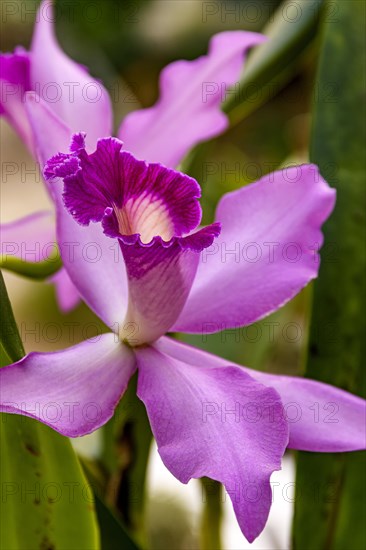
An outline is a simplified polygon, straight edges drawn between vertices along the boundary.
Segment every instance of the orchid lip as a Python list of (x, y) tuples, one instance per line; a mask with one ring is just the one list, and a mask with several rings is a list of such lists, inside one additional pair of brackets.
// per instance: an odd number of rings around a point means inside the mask
[[(112, 217), (117, 219), (119, 233), (108, 235), (113, 238), (117, 238), (126, 245), (138, 244), (143, 247), (147, 247), (152, 246), (155, 242), (159, 242), (162, 246), (167, 247), (178, 237), (174, 233), (174, 229), (170, 227), (171, 223), (168, 217), (164, 218), (165, 214), (164, 205), (162, 209), (163, 220), (154, 220), (144, 219), (139, 225), (135, 220), (130, 218), (126, 205), (119, 207), (113, 203), (113, 207), (106, 207), (104, 214), (104, 221)], [(150, 202), (143, 214), (147, 219), (149, 215), (149, 206), (154, 202)]]
[[(179, 316), (187, 299), (197, 271), (201, 252), (210, 246), (221, 230), (221, 225), (217, 222), (205, 227), (199, 228), (202, 212), (199, 202), (201, 191), (197, 181), (188, 176), (157, 163), (150, 164), (136, 159), (130, 152), (122, 151), (123, 143), (113, 138), (99, 139), (95, 153), (88, 154), (84, 147), (84, 134), (75, 134), (68, 154), (60, 153), (48, 161), (44, 172), (47, 179), (60, 178), (64, 180), (63, 202), (73, 217), (81, 226), (99, 222), (106, 236), (117, 240), (123, 258), (127, 287), (127, 304), (123, 327), (129, 326), (118, 331), (119, 339), (132, 347), (153, 342), (168, 332)], [(134, 329), (131, 336), (131, 325)]]
[(135, 199), (131, 198), (120, 208), (115, 204), (113, 204), (113, 211), (117, 219), (119, 231), (123, 235), (129, 235), (138, 234), (142, 243), (146, 244), (152, 241), (154, 236), (160, 235), (164, 241), (169, 241), (174, 234), (174, 227), (167, 208), (165, 206), (162, 199), (148, 194), (143, 194)]

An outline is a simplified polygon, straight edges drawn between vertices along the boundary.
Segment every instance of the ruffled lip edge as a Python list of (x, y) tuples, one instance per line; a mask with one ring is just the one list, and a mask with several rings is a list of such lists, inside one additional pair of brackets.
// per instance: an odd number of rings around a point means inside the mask
[[(114, 213), (113, 208), (109, 206), (105, 209), (104, 214), (101, 220), (90, 220), (102, 223), (104, 234), (111, 238), (117, 238), (121, 244), (129, 246), (137, 246), (143, 248), (161, 247), (166, 249), (174, 246), (178, 246), (183, 250), (191, 250), (196, 252), (200, 252), (204, 249), (212, 245), (214, 240), (221, 232), (221, 222), (215, 222), (200, 229), (196, 229), (187, 235), (174, 236), (166, 242), (160, 235), (154, 236), (147, 244), (141, 240), (141, 234), (137, 233), (129, 235), (123, 235), (116, 230), (113, 219)], [(81, 170), (79, 154), (85, 150), (85, 143), (86, 133), (80, 132), (73, 135), (71, 141), (69, 154), (59, 153), (50, 159), (46, 164), (43, 171), (46, 180), (54, 180), (58, 178), (66, 179), (74, 177)], [(196, 190), (195, 199), (199, 199), (201, 195), (201, 189), (197, 183)], [(116, 138), (110, 138), (117, 142), (121, 150), (124, 143)], [(99, 142), (106, 138), (101, 138), (97, 144), (97, 150)]]
[(189, 249), (199, 252), (211, 245), (216, 237), (218, 237), (221, 231), (221, 223), (215, 222), (207, 226), (205, 226), (185, 236), (174, 236), (166, 242), (160, 235), (155, 236), (147, 243), (142, 241), (140, 232), (129, 235), (124, 235), (113, 229), (113, 223), (108, 225), (108, 221), (113, 218), (114, 213), (112, 207), (106, 207), (102, 222), (103, 230), (107, 237), (116, 238), (124, 245), (131, 246), (137, 246), (143, 248), (161, 247), (166, 249), (177, 245), (183, 250)]

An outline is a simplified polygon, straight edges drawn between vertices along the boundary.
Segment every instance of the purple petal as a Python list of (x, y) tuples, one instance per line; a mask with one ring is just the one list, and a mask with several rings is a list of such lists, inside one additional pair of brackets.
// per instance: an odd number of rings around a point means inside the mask
[[(93, 224), (87, 227), (83, 227), (77, 223), (65, 208), (62, 195), (63, 191), (63, 185), (61, 180), (56, 180), (49, 187), (56, 205), (57, 215), (57, 238), (64, 266), (75, 286), (84, 300), (107, 325), (114, 329), (116, 324), (122, 321), (125, 315), (127, 307), (127, 282), (125, 268), (119, 245), (104, 235), (102, 229), (99, 225)], [(42, 100), (38, 101), (36, 96), (28, 94), (26, 104), (36, 141), (39, 160), (42, 165), (59, 150), (67, 151), (69, 146), (70, 131)], [(48, 127), (52, 127), (52, 132), (48, 132)]]
[(55, 248), (56, 242), (54, 213), (48, 211), (41, 211), (10, 223), (1, 224), (1, 254), (4, 258), (12, 256), (28, 262), (52, 261), (55, 256)]
[(285, 409), (285, 414), (289, 421), (290, 429), (289, 447), (297, 450), (320, 452), (339, 452), (361, 450), (366, 449), (366, 401), (345, 391), (327, 384), (312, 380), (295, 377), (270, 375), (265, 373), (256, 373), (255, 378), (266, 384), (275, 388), (281, 396)]
[(70, 143), (72, 133), (70, 129), (60, 117), (56, 114), (54, 110), (34, 92), (26, 92), (24, 99), (25, 107), (28, 119), (31, 127), (35, 145), (36, 154), (42, 168), (50, 157), (63, 150), (67, 151)]
[[(207, 476), (223, 483), (232, 501), (240, 527), (248, 540), (253, 541), (264, 528), (271, 504), (271, 488), (269, 482), (272, 472), (281, 468), (281, 461), (288, 439), (287, 423), (281, 416), (280, 400), (276, 391), (260, 384), (238, 367), (222, 367), (212, 368), (204, 363), (201, 356), (199, 362), (193, 365), (168, 354), (156, 343), (154, 347), (135, 349), (139, 371), (138, 386), (138, 395), (145, 404), (161, 457), (167, 467), (181, 482), (186, 483), (192, 478)], [(278, 412), (272, 416), (269, 411)]]
[(18, 362), (0, 369), (1, 402), (0, 411), (10, 413), (21, 414), (37, 419), (64, 435), (71, 437), (81, 436), (94, 431), (110, 419), (135, 369), (135, 359), (132, 351), (121, 343), (117, 342), (114, 334), (103, 334), (65, 350), (52, 353), (31, 353)]
[(101, 83), (91, 77), (85, 68), (71, 60), (60, 48), (56, 39), (53, 26), (54, 17), (52, 13), (52, 4), (44, 0), (39, 9), (31, 47), (31, 85), (33, 90), (39, 91), (38, 95), (49, 104), (54, 111), (74, 133), (81, 131), (87, 132), (88, 138), (88, 146), (93, 149), (98, 138), (111, 134), (112, 128), (112, 113), (110, 100), (107, 92)]
[(178, 61), (169, 65), (162, 71), (160, 79), (161, 96), (154, 107), (133, 112), (126, 117), (121, 126), (118, 135), (125, 144), (126, 148), (136, 156), (149, 162), (159, 162), (170, 167), (176, 167), (188, 151), (199, 142), (213, 137), (224, 131), (228, 125), (227, 117), (221, 112), (220, 107), (225, 98), (228, 88), (238, 81), (243, 67), (244, 55), (248, 49), (264, 41), (266, 37), (255, 33), (239, 31), (230, 31), (218, 34), (211, 39), (208, 54), (193, 61)]
[(308, 282), (317, 276), (319, 267), (319, 256), (317, 252), (324, 241), (320, 227), (331, 213), (335, 203), (335, 191), (329, 187), (315, 165), (301, 165), (270, 174), (253, 184), (225, 195), (219, 203), (216, 217), (222, 224), (222, 232), (214, 245), (203, 254), (192, 289), (182, 313), (173, 330), (188, 332), (214, 332), (233, 327), (248, 325), (276, 310), (298, 293)]
[(0, 54), (0, 84), (1, 88), (0, 103), (0, 112), (14, 128), (31, 151), (34, 152), (34, 146), (30, 126), (26, 114), (24, 106), (23, 97), (25, 92), (31, 89), (30, 76), (30, 63), (29, 54), (18, 47), (13, 54)]
[(80, 295), (77, 289), (72, 281), (69, 276), (65, 268), (61, 268), (50, 280), (55, 285), (56, 289), (57, 300), (60, 308), (64, 313), (71, 311), (79, 304), (80, 300)]
[[(365, 449), (366, 419), (366, 402), (361, 398), (327, 384), (303, 378), (268, 374), (240, 367), (260, 382), (276, 389), (281, 397), (284, 417), (288, 420), (290, 437), (289, 442), (289, 447), (305, 451), (328, 452), (341, 452)], [(159, 342), (159, 349), (166, 354), (192, 365), (202, 364), (214, 368), (222, 365), (222, 359), (202, 351), (167, 338), (161, 338)]]
[[(29, 262), (50, 261), (58, 260), (58, 253), (56, 238), (55, 216), (52, 212), (46, 211), (42, 211), (28, 216), (22, 219), (12, 222), (0, 225), (1, 239), (1, 254), (4, 259), (13, 256)], [(61, 310), (65, 312), (71, 311), (80, 302), (80, 297), (79, 293), (67, 274), (64, 268), (61, 268), (54, 276), (48, 279), (56, 285), (57, 300)]]
[(126, 267), (117, 241), (113, 241), (104, 234), (102, 227), (98, 224), (92, 224), (87, 227), (80, 226), (62, 205), (60, 198), (57, 204), (57, 226), (58, 242), (64, 266), (70, 278), (82, 297), (89, 306), (112, 330), (117, 331), (120, 324), (125, 317), (127, 309), (128, 295)]
[[(0, 113), (3, 114), (7, 107), (8, 96), (14, 95), (17, 93), (23, 94), (27, 91), (31, 89), (30, 80), (30, 65), (29, 54), (19, 46), (12, 55), (11, 53), (0, 54), (0, 79), (2, 82), (0, 101)], [(11, 89), (3, 85), (3, 82), (16, 85), (13, 89)]]

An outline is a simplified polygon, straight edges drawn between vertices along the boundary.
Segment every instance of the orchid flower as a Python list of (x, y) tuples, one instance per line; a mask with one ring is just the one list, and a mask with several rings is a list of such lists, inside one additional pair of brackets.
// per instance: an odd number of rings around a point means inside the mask
[[(154, 107), (133, 112), (124, 118), (117, 134), (125, 142), (125, 147), (137, 157), (151, 162), (161, 162), (170, 167), (176, 167), (193, 146), (200, 142), (218, 135), (228, 127), (228, 119), (220, 109), (223, 86), (228, 87), (237, 81), (243, 68), (244, 56), (248, 49), (263, 42), (266, 37), (256, 33), (240, 31), (230, 31), (217, 34), (211, 40), (208, 54), (193, 61), (179, 61), (169, 64), (162, 72), (160, 79), (160, 98)], [(43, 102), (53, 115), (49, 120), (50, 125), (62, 123), (69, 129), (68, 143), (73, 132), (86, 132), (90, 151), (95, 147), (97, 139), (112, 134), (112, 108), (108, 93), (102, 84), (91, 78), (85, 69), (67, 57), (58, 45), (53, 28), (52, 4), (46, 0), (39, 7), (30, 53), (18, 47), (13, 54), (0, 55), (0, 81), (2, 90), (0, 102), (0, 112), (18, 133), (31, 152), (42, 162), (43, 156), (37, 144), (33, 125), (34, 113), (34, 102)], [(41, 251), (47, 250), (47, 244), (57, 239), (53, 212), (39, 212), (16, 222), (2, 225), (3, 255), (8, 256), (24, 257), (24, 250), (38, 250), (38, 254), (31, 257), (35, 261), (46, 260)], [(52, 279), (56, 286), (59, 305), (64, 312), (72, 309), (79, 301), (79, 295), (65, 269), (61, 269)], [(64, 148), (65, 143), (54, 141), (53, 155)], [(91, 240), (105, 237), (92, 235)], [(54, 193), (48, 188), (52, 200)]]
[[(219, 202), (215, 223), (201, 228), (200, 187), (194, 179), (163, 165), (138, 160), (115, 138), (98, 139), (96, 151), (88, 155), (82, 134), (73, 136), (70, 153), (58, 153), (46, 163), (45, 176), (66, 206), (60, 225), (59, 243), (68, 244), (63, 253), (64, 264), (82, 297), (110, 328), (110, 332), (62, 351), (51, 353), (31, 353), (16, 363), (0, 370), (2, 411), (34, 417), (67, 436), (76, 437), (92, 432), (110, 419), (134, 372), (138, 371), (138, 397), (144, 402), (162, 460), (175, 477), (183, 483), (205, 476), (222, 482), (231, 498), (240, 528), (247, 539), (252, 542), (264, 528), (271, 505), (270, 475), (281, 467), (281, 458), (287, 448), (324, 452), (350, 451), (365, 448), (365, 401), (337, 388), (307, 379), (256, 372), (176, 341), (165, 334), (171, 331), (201, 332), (207, 326), (228, 328), (252, 323), (280, 307), (317, 275), (319, 263), (318, 252), (310, 249), (314, 242), (322, 243), (321, 226), (334, 208), (335, 194), (312, 164), (273, 173), (250, 185), (226, 195)], [(114, 262), (108, 253), (95, 263), (87, 263), (76, 246), (73, 254), (66, 254), (76, 227), (82, 232), (99, 226), (114, 253)], [(236, 242), (242, 245), (253, 241), (265, 249), (265, 243), (277, 243), (268, 256), (256, 262), (235, 259), (233, 255), (223, 262), (220, 249), (234, 250)], [(297, 262), (287, 261), (282, 248), (295, 242), (302, 252)], [(289, 405), (296, 405), (296, 421), (285, 413)], [(314, 418), (314, 403), (326, 416)], [(326, 419), (333, 410), (337, 411), (330, 423)], [(43, 144), (48, 144), (48, 135), (43, 133)], [(67, 215), (74, 225), (65, 221)]]

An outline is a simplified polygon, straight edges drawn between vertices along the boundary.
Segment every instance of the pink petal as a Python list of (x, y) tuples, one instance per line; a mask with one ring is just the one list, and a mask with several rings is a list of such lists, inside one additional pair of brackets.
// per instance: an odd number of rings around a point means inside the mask
[(71, 311), (79, 304), (80, 300), (80, 295), (77, 289), (70, 278), (65, 268), (62, 268), (50, 279), (56, 288), (56, 294), (58, 303), (61, 310), (65, 313)]
[(294, 449), (318, 452), (340, 452), (360, 450), (366, 449), (366, 401), (345, 391), (327, 384), (312, 380), (298, 377), (279, 376), (262, 373), (256, 373), (255, 378), (263, 383), (275, 388), (281, 396), (285, 409), (285, 416), (289, 419), (290, 431), (289, 447)]
[(26, 114), (24, 106), (23, 97), (25, 92), (31, 89), (30, 78), (30, 63), (29, 54), (18, 47), (13, 54), (0, 54), (0, 84), (1, 88), (0, 103), (0, 115), (3, 115), (18, 133), (31, 152), (34, 152), (33, 140), (29, 123)]
[(22, 414), (37, 419), (64, 435), (71, 437), (81, 436), (94, 431), (110, 419), (135, 369), (135, 359), (131, 350), (116, 340), (113, 333), (101, 335), (65, 350), (52, 353), (31, 353), (18, 362), (0, 369), (1, 402), (0, 411), (9, 413)]
[[(85, 227), (79, 225), (68, 212), (64, 205), (62, 196), (63, 184), (61, 180), (57, 180), (49, 187), (56, 205), (57, 217), (57, 239), (64, 265), (72, 281), (85, 301), (105, 323), (111, 327), (115, 328), (115, 324), (123, 320), (127, 309), (127, 283), (124, 262), (117, 243), (105, 236), (101, 227), (95, 224)], [(48, 159), (60, 151), (68, 151), (70, 131), (45, 103), (33, 94), (27, 94), (26, 104), (34, 135), (40, 162), (43, 166)], [(52, 132), (47, 131), (52, 126)]]
[(47, 260), (51, 261), (55, 256), (55, 244), (56, 242), (54, 214), (49, 211), (42, 211), (27, 216), (21, 219), (9, 223), (1, 224), (1, 253), (3, 257), (15, 257), (27, 262), (38, 262)]
[(335, 191), (329, 187), (315, 165), (301, 165), (267, 175), (256, 183), (225, 195), (219, 203), (216, 217), (222, 224), (222, 232), (211, 248), (204, 252), (189, 296), (184, 309), (173, 330), (188, 332), (214, 332), (233, 327), (248, 325), (276, 310), (298, 293), (308, 282), (317, 276), (319, 267), (319, 256), (317, 252), (324, 241), (320, 227), (331, 213), (335, 203)]
[[(56, 235), (55, 218), (53, 213), (48, 211), (43, 211), (28, 216), (22, 219), (12, 222), (0, 225), (1, 239), (1, 254), (5, 258), (13, 256), (28, 262), (51, 261), (58, 258), (58, 251), (55, 247), (56, 241)], [(56, 285), (57, 300), (61, 310), (65, 312), (71, 311), (80, 302), (80, 296), (78, 291), (71, 281), (64, 268), (62, 268), (48, 280)]]
[(54, 18), (52, 5), (49, 1), (44, 0), (39, 9), (31, 47), (31, 87), (54, 111), (70, 129), (72, 133), (83, 131), (87, 133), (89, 147), (94, 148), (98, 138), (112, 134), (112, 113), (110, 99), (107, 92), (101, 83), (91, 77), (85, 68), (71, 60), (60, 48), (56, 39), (53, 24)]
[(87, 227), (79, 225), (62, 205), (60, 199), (57, 205), (57, 225), (58, 241), (64, 266), (70, 278), (82, 297), (92, 310), (111, 328), (116, 331), (125, 317), (127, 309), (128, 295), (126, 268), (118, 243), (105, 235), (102, 228), (99, 224), (92, 224)]
[(159, 162), (170, 167), (176, 167), (188, 151), (199, 142), (213, 137), (224, 131), (228, 125), (228, 119), (219, 108), (225, 98), (227, 89), (238, 80), (243, 67), (244, 55), (248, 49), (264, 41), (265, 37), (259, 34), (241, 31), (230, 31), (215, 35), (211, 40), (208, 54), (193, 61), (177, 61), (167, 66), (161, 74), (160, 81), (161, 96), (155, 106), (129, 114), (122, 123), (118, 135), (124, 143), (126, 148), (136, 156), (149, 162)]
[(25, 108), (34, 139), (36, 154), (42, 168), (48, 159), (60, 151), (67, 151), (69, 147), (72, 133), (70, 129), (66, 124), (55, 112), (49, 105), (34, 92), (27, 92), (24, 97)]
[(269, 411), (281, 411), (280, 401), (277, 392), (260, 384), (238, 367), (222, 367), (212, 368), (200, 358), (194, 365), (165, 353), (157, 342), (154, 347), (135, 349), (139, 371), (138, 395), (145, 404), (161, 457), (167, 467), (181, 482), (186, 483), (192, 478), (207, 476), (223, 483), (232, 501), (240, 527), (249, 541), (253, 541), (261, 532), (266, 522), (271, 504), (271, 491), (269, 480), (273, 471), (280, 469), (281, 461), (288, 439), (287, 422), (279, 415), (270, 416)]
[[(283, 416), (288, 420), (290, 437), (289, 442), (289, 447), (305, 451), (326, 452), (341, 452), (365, 449), (366, 445), (366, 401), (345, 391), (333, 386), (312, 380), (302, 378), (268, 374), (241, 367), (244, 371), (263, 384), (272, 387), (279, 393), (283, 406)], [(223, 360), (213, 355), (167, 338), (161, 338), (159, 342), (159, 350), (190, 365), (205, 365), (213, 368), (222, 366)]]

